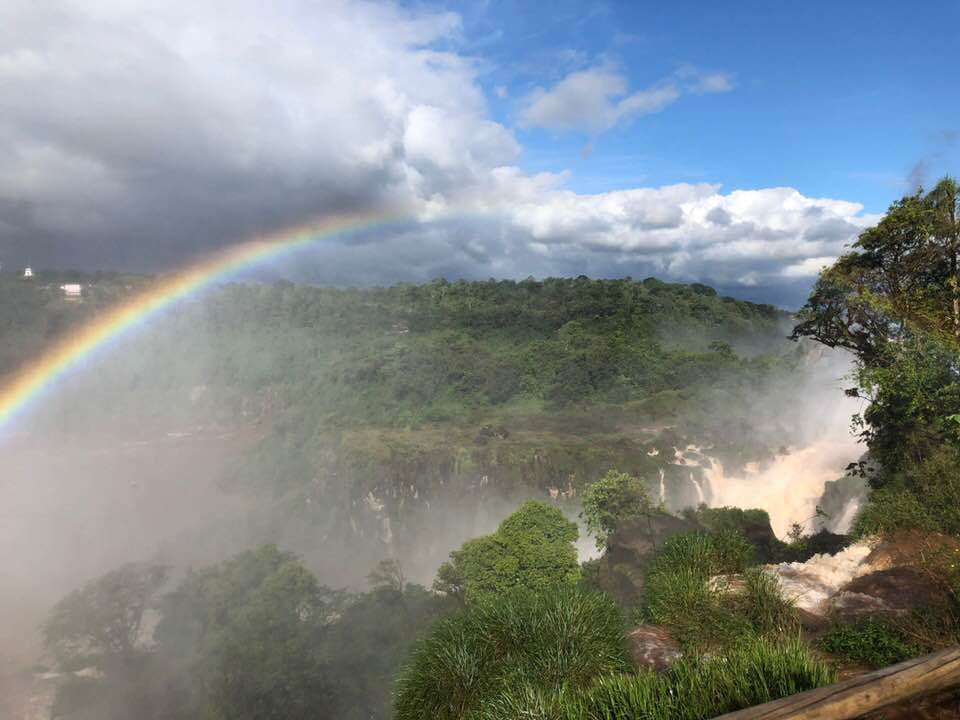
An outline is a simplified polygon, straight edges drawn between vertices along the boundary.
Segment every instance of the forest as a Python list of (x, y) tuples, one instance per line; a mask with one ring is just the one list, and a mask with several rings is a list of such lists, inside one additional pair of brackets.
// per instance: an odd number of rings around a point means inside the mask
[[(719, 296), (711, 287), (657, 281), (569, 279), (434, 283), (370, 289), (326, 289), (285, 283), (227, 285), (185, 304), (64, 386), (48, 407), (26, 418), (25, 427), (63, 434), (80, 423), (92, 433), (249, 425), (257, 437), (218, 478), (223, 491), (255, 498), (254, 519), (235, 537), (222, 527), (202, 528), (184, 544), (213, 542), (230, 551), (215, 563), (191, 567), (183, 546), (111, 570), (62, 597), (43, 625), (48, 662), (61, 676), (54, 716), (74, 718), (395, 718), (399, 720), (567, 720), (705, 718), (833, 682), (842, 673), (892, 664), (960, 641), (960, 186), (946, 178), (928, 191), (906, 196), (820, 276), (805, 306), (794, 313)], [(858, 402), (852, 430), (864, 445), (840, 485), (865, 496), (849, 528), (805, 518), (777, 537), (766, 508), (709, 507), (696, 494), (712, 462), (730, 470), (766, 463), (811, 440), (807, 409), (831, 394)], [(2, 347), (0, 372), (13, 373), (44, 346), (151, 278), (78, 275), (90, 288), (81, 304), (63, 300), (56, 276), (0, 277), (0, 329), (18, 342)], [(790, 593), (791, 567), (842, 555), (864, 563), (862, 573), (814, 608)], [(844, 388), (824, 390), (814, 366), (839, 348), (845, 355)], [(836, 604), (853, 593), (876, 600), (866, 610)], [(905, 606), (876, 589), (894, 579)], [(463, 519), (488, 513), (482, 533)], [(600, 554), (584, 559), (582, 540)], [(894, 557), (881, 569), (876, 552)]]

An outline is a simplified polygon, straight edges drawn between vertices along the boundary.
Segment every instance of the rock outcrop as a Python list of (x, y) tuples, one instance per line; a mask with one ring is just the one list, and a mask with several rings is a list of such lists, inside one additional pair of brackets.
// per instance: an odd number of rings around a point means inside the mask
[(602, 589), (614, 597), (624, 606), (632, 606), (640, 600), (643, 588), (645, 571), (657, 548), (668, 538), (676, 534), (703, 531), (702, 527), (692, 521), (662, 513), (656, 513), (649, 516), (633, 518), (623, 523), (607, 540), (606, 551), (600, 561), (598, 580)]
[(668, 668), (683, 655), (679, 644), (664, 627), (653, 625), (642, 625), (632, 629), (628, 635), (628, 647), (631, 657), (639, 668), (646, 670), (662, 671)]

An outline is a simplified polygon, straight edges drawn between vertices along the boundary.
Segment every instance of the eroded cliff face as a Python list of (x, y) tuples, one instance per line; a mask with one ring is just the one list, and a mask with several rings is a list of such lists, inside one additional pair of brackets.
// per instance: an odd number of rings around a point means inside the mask
[(757, 508), (768, 512), (774, 537), (785, 538), (792, 522), (798, 523), (807, 531), (846, 531), (864, 487), (847, 491), (839, 502), (828, 503), (829, 514), (819, 518), (816, 513), (826, 486), (844, 475), (846, 465), (857, 459), (860, 448), (851, 439), (821, 440), (800, 449), (783, 448), (759, 459), (737, 463), (730, 449), (712, 449), (691, 443), (669, 428), (635, 428), (617, 433), (511, 431), (501, 428), (487, 434), (449, 431), (369, 431), (348, 433), (326, 451), (311, 484), (301, 491), (303, 503), (314, 509), (340, 507), (345, 514), (331, 520), (342, 532), (393, 556), (418, 558), (410, 570), (427, 581), (449, 550), (470, 537), (489, 532), (519, 501), (532, 497), (552, 500), (574, 515), (579, 511), (579, 494), (585, 486), (615, 468), (645, 479), (651, 499), (673, 515), (698, 506)]

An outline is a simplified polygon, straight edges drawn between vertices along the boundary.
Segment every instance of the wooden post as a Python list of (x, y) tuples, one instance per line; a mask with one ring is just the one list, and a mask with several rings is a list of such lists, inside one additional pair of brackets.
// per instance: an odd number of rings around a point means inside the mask
[(875, 671), (856, 678), (724, 715), (714, 720), (848, 720), (873, 710), (920, 695), (928, 695), (960, 685), (960, 645), (951, 648)]

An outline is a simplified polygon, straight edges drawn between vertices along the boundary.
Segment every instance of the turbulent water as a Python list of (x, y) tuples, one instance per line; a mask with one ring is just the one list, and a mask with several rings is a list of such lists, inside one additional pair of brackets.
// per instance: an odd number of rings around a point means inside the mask
[[(704, 468), (713, 506), (755, 507), (768, 510), (774, 532), (781, 537), (785, 536), (792, 523), (796, 522), (809, 529), (816, 512), (816, 506), (823, 493), (826, 482), (842, 476), (847, 465), (858, 457), (862, 450), (850, 436), (823, 438), (807, 447), (781, 454), (762, 467), (749, 466), (740, 473), (728, 474), (718, 460), (711, 458)], [(840, 532), (848, 529), (853, 516), (846, 513), (830, 528)]]
[(866, 561), (871, 551), (871, 547), (865, 543), (857, 543), (834, 555), (816, 555), (803, 563), (784, 563), (770, 567), (769, 571), (778, 578), (784, 595), (794, 600), (799, 608), (811, 611), (819, 611), (827, 600), (853, 579), (874, 570)]
[[(838, 516), (814, 523), (817, 508), (827, 482), (843, 476), (847, 465), (858, 458), (863, 449), (847, 433), (822, 438), (803, 448), (785, 450), (765, 463), (751, 462), (738, 472), (727, 472), (720, 460), (692, 445), (677, 453), (674, 464), (685, 469), (680, 474), (689, 491), (681, 493), (677, 502), (667, 503), (671, 510), (679, 510), (684, 506), (706, 504), (711, 507), (759, 508), (768, 511), (774, 532), (781, 538), (785, 537), (793, 523), (798, 523), (808, 531), (823, 527), (835, 532), (847, 532), (859, 506), (858, 498), (851, 498)], [(668, 496), (661, 473), (658, 490), (661, 501)]]

